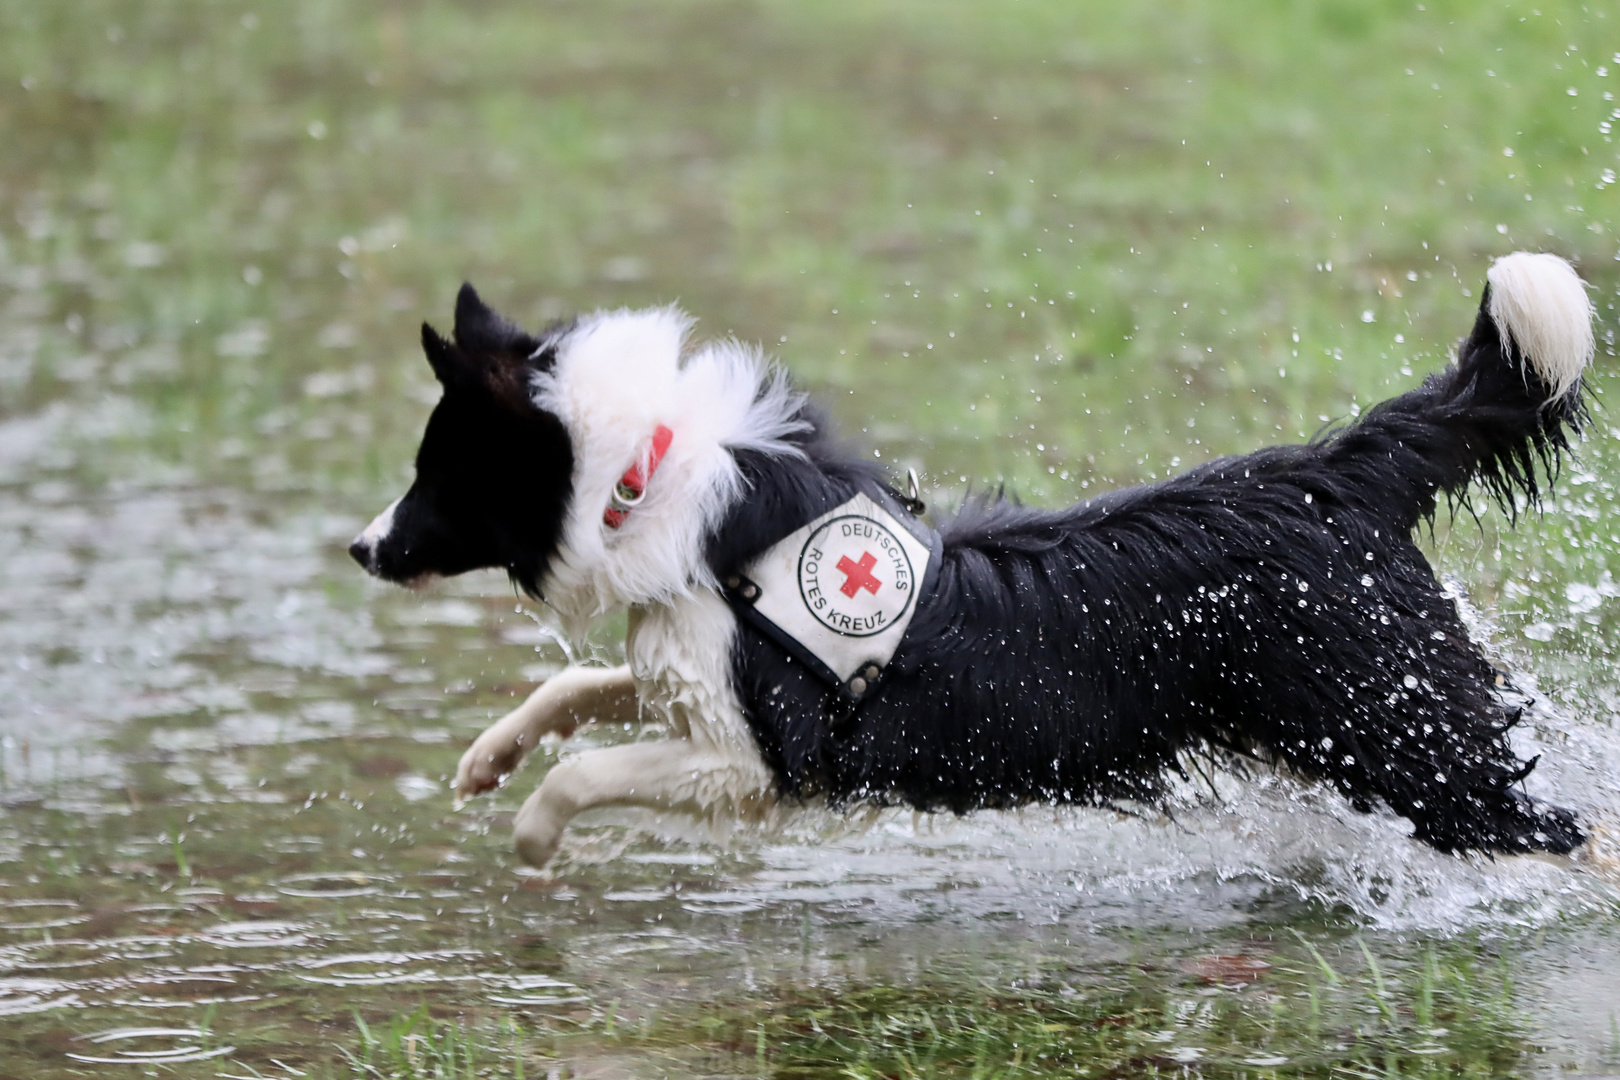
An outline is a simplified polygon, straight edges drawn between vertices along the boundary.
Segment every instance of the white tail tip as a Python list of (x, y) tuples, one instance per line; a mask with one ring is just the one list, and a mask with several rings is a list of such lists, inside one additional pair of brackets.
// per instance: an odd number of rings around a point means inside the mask
[(1576, 385), (1584, 368), (1594, 357), (1593, 308), (1584, 283), (1567, 261), (1553, 254), (1518, 252), (1497, 259), (1486, 275), (1492, 291), (1488, 310), (1506, 347), (1516, 348), (1550, 390), (1554, 401), (1562, 397)]

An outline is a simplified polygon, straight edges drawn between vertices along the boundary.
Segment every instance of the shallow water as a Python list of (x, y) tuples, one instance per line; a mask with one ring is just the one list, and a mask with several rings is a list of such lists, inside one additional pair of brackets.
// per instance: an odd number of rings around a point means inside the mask
[[(581, 307), (684, 299), (708, 329), (766, 341), (879, 458), (922, 468), (936, 502), (999, 478), (1050, 503), (1315, 428), (1429, 369), (1465, 323), (1488, 255), (1534, 241), (1584, 258), (1606, 319), (1614, 298), (1613, 200), (1587, 158), (1609, 154), (1599, 59), (1491, 24), (1328, 26), (1324, 66), (1354, 65), (1412, 36), (1371, 97), (1406, 115), (1407, 64), (1488, 97), (1504, 77), (1541, 106), (1540, 177), (1508, 179), (1468, 155), (1507, 122), (1450, 98), (1476, 134), (1406, 133), (1451, 152), (1435, 176), (1322, 178), (1307, 161), (1347, 139), (1377, 161), (1386, 134), (1355, 127), (1355, 103), (1212, 18), (1161, 42), (1131, 20), (1042, 9), (991, 31), (966, 8), (933, 26), (908, 7), (811, 13), (718, 6), (379, 7), (108, 4), (51, 11), (0, 1), (0, 552), (0, 1076), (316, 1074), (343, 1069), (358, 1026), (416, 1009), (582, 1034), (545, 1052), (559, 1075), (750, 1074), (752, 1057), (646, 1057), (608, 1038), (614, 1020), (692, 1006), (942, 981), (965, 998), (1058, 977), (1084, 995), (1135, 977), (1183, 995), (1257, 996), (1271, 983), (1207, 972), (1242, 957), (1360, 971), (1365, 957), (1411, 985), (1425, 949), (1505, 964), (1529, 1047), (1511, 1069), (1562, 1075), (1620, 1067), (1620, 743), (1613, 667), (1620, 631), (1612, 566), (1620, 436), (1602, 412), (1550, 512), (1507, 535), (1497, 514), (1433, 539), (1436, 558), (1533, 699), (1523, 749), (1544, 754), (1531, 789), (1584, 811), (1603, 828), (1597, 860), (1448, 858), (1408, 842), (1404, 823), (1266, 772), (1188, 783), (1164, 809), (842, 819), (811, 808), (761, 829), (602, 814), (575, 828), (554, 871), (529, 873), (507, 851), (508, 818), (560, 749), (548, 746), (494, 797), (452, 810), (445, 783), (465, 743), (571, 655), (498, 576), (475, 575), (412, 594), (364, 580), (342, 546), (401, 485), (434, 388), (412, 341), (421, 318), (444, 322), (460, 276), (529, 323)], [(1183, 76), (1223, 50), (1277, 64), (1335, 136), (1296, 116), (1230, 127), (1221, 103), (1267, 93), (1229, 55), (1191, 92)], [(1510, 48), (1491, 75), (1439, 67), (1432, 42)], [(1303, 217), (1271, 219), (1280, 168)], [(1339, 259), (1339, 270), (1299, 274), (1300, 249)], [(612, 662), (616, 627), (604, 626), (584, 652)], [(1078, 259), (1050, 253), (1080, 221)], [(1593, 378), (1601, 396), (1616, 370), (1606, 351)], [(638, 736), (614, 729), (575, 740), (594, 745)]]

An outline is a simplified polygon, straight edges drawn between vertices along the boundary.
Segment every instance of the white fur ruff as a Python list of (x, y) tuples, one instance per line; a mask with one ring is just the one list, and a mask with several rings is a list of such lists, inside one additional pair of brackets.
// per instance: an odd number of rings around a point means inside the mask
[(1594, 310), (1584, 284), (1567, 261), (1555, 255), (1519, 252), (1497, 259), (1486, 275), (1492, 290), (1489, 311), (1505, 344), (1517, 349), (1551, 391), (1552, 399), (1561, 398), (1573, 388), (1596, 351), (1592, 326)]
[[(782, 440), (807, 426), (795, 417), (803, 399), (757, 349), (732, 341), (711, 342), (682, 358), (692, 319), (674, 306), (640, 311), (599, 312), (585, 318), (562, 342), (554, 367), (535, 378), (535, 401), (564, 421), (576, 451), (572, 496), (559, 550), (542, 589), (570, 635), (579, 636), (594, 618), (624, 607), (665, 602), (715, 584), (702, 558), (702, 538), (741, 493), (741, 479), (732, 451), (743, 448), (799, 457), (803, 452)], [(672, 441), (642, 500), (618, 530), (605, 525), (602, 518), (615, 484), (633, 463), (646, 460), (651, 436), (660, 424), (674, 431)]]

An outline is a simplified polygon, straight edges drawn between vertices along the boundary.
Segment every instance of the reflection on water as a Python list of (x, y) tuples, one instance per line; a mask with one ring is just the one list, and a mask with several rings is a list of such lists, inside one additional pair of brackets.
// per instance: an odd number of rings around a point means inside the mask
[[(1118, 962), (1142, 949), (1215, 954), (1185, 969), (1206, 980), (1208, 965), (1285, 926), (1352, 925), (1399, 936), (1478, 931), (1517, 943), (1524, 983), (1569, 994), (1557, 1021), (1602, 1036), (1616, 968), (1590, 965), (1571, 991), (1559, 941), (1570, 934), (1592, 952), (1620, 950), (1608, 924), (1616, 899), (1604, 876), (1563, 859), (1452, 859), (1408, 842), (1401, 820), (1351, 812), (1333, 796), (1267, 773), (1182, 791), (1166, 815), (1042, 809), (950, 819), (889, 812), (851, 822), (811, 808), (769, 828), (713, 837), (683, 821), (627, 816), (586, 821), (553, 874), (519, 870), (506, 852), (505, 820), (539, 770), (528, 769), (490, 805), (452, 813), (447, 796), (413, 799), (396, 779), (446, 770), (481, 716), (424, 717), (414, 697), (404, 709), (357, 707), (275, 740), (213, 722), (208, 740), (166, 742), (154, 736), (194, 728), (151, 723), (146, 748), (121, 749), (125, 771), (110, 777), (77, 757), (8, 771), (5, 840), (17, 871), (0, 876), (0, 1014), (76, 1032), (61, 1054), (83, 1064), (285, 1058), (288, 1049), (262, 1028), (342, 1016), (351, 1006), (386, 1015), (423, 998), (462, 1008), (513, 1010), (533, 1020), (600, 1023), (610, 1011), (788, 983), (910, 978), (943, 965), (987, 965), (1003, 979), (1051, 966)], [(456, 621), (460, 655), (479, 656), (501, 639), (515, 612), (473, 602), (481, 622)], [(1560, 734), (1585, 740), (1576, 769), (1593, 767), (1616, 747), (1608, 730), (1567, 724)], [(408, 620), (412, 599), (366, 598), (380, 628)], [(212, 1032), (165, 1023), (162, 1016), (207, 1014)], [(369, 676), (378, 694), (395, 685), (388, 667)], [(1552, 769), (1546, 782), (1555, 788), (1570, 777)], [(282, 686), (291, 703), (306, 691)]]
[[(1395, 935), (1480, 931), (1520, 943), (1523, 983), (1568, 995), (1557, 1024), (1603, 1036), (1617, 967), (1589, 966), (1571, 990), (1559, 941), (1575, 937), (1584, 951), (1620, 950), (1610, 928), (1616, 895), (1604, 875), (1563, 859), (1452, 859), (1407, 841), (1404, 821), (1352, 812), (1333, 795), (1266, 773), (1185, 788), (1165, 814), (1042, 809), (950, 819), (889, 812), (851, 822), (811, 808), (764, 829), (714, 836), (686, 822), (622, 815), (583, 822), (553, 874), (519, 870), (505, 848), (508, 816), (540, 772), (531, 766), (493, 800), (453, 813), (441, 783), (465, 739), (511, 698), (486, 674), (526, 621), (508, 601), (482, 602), (477, 581), (450, 585), (458, 617), (423, 619), (417, 598), (383, 593), (336, 599), (309, 585), (339, 564), (320, 547), (346, 531), (277, 523), (287, 557), (269, 583), (239, 578), (234, 598), (168, 603), (157, 642), (128, 642), (87, 680), (76, 661), (30, 673), (33, 701), (59, 701), (60, 724), (31, 726), (7, 746), (0, 874), (0, 1015), (76, 1035), (59, 1053), (84, 1064), (286, 1054), (262, 1025), (344, 1015), (353, 1006), (386, 1015), (418, 999), (576, 1020), (603, 1016), (610, 1003), (695, 998), (781, 982), (901, 978), (948, 963), (991, 963), (997, 972), (1119, 960), (1142, 948), (1221, 953), (1283, 925), (1351, 924)], [(1620, 743), (1609, 728), (1544, 714), (1540, 739), (1552, 744), (1540, 783), (1582, 808), (1604, 803)], [(63, 654), (94, 634), (110, 600), (34, 620), (33, 655)], [(205, 573), (254, 545), (248, 523), (218, 514), (213, 554), (184, 529), (184, 557)], [(413, 678), (427, 641), (455, 661), (428, 683)], [(209, 1014), (214, 1042), (161, 1018)], [(94, 716), (88, 703), (143, 698), (150, 706)], [(170, 531), (153, 530), (150, 557), (166, 564)], [(159, 587), (136, 573), (129, 589)]]

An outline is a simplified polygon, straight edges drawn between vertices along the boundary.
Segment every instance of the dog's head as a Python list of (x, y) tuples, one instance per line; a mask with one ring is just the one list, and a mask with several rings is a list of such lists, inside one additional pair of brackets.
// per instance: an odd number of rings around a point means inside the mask
[(426, 323), (422, 329), (422, 346), (444, 392), (431, 415), (417, 456), (415, 483), (353, 541), (348, 551), (368, 572), (386, 580), (407, 584), (482, 568), (505, 568), (520, 587), (535, 596), (560, 539), (571, 490), (575, 454), (564, 422), (535, 402), (534, 381), (556, 364), (556, 348), (566, 329), (560, 327), (540, 338), (529, 335), (488, 308), (469, 284), (463, 286), (457, 299), (453, 340), (447, 341)]

